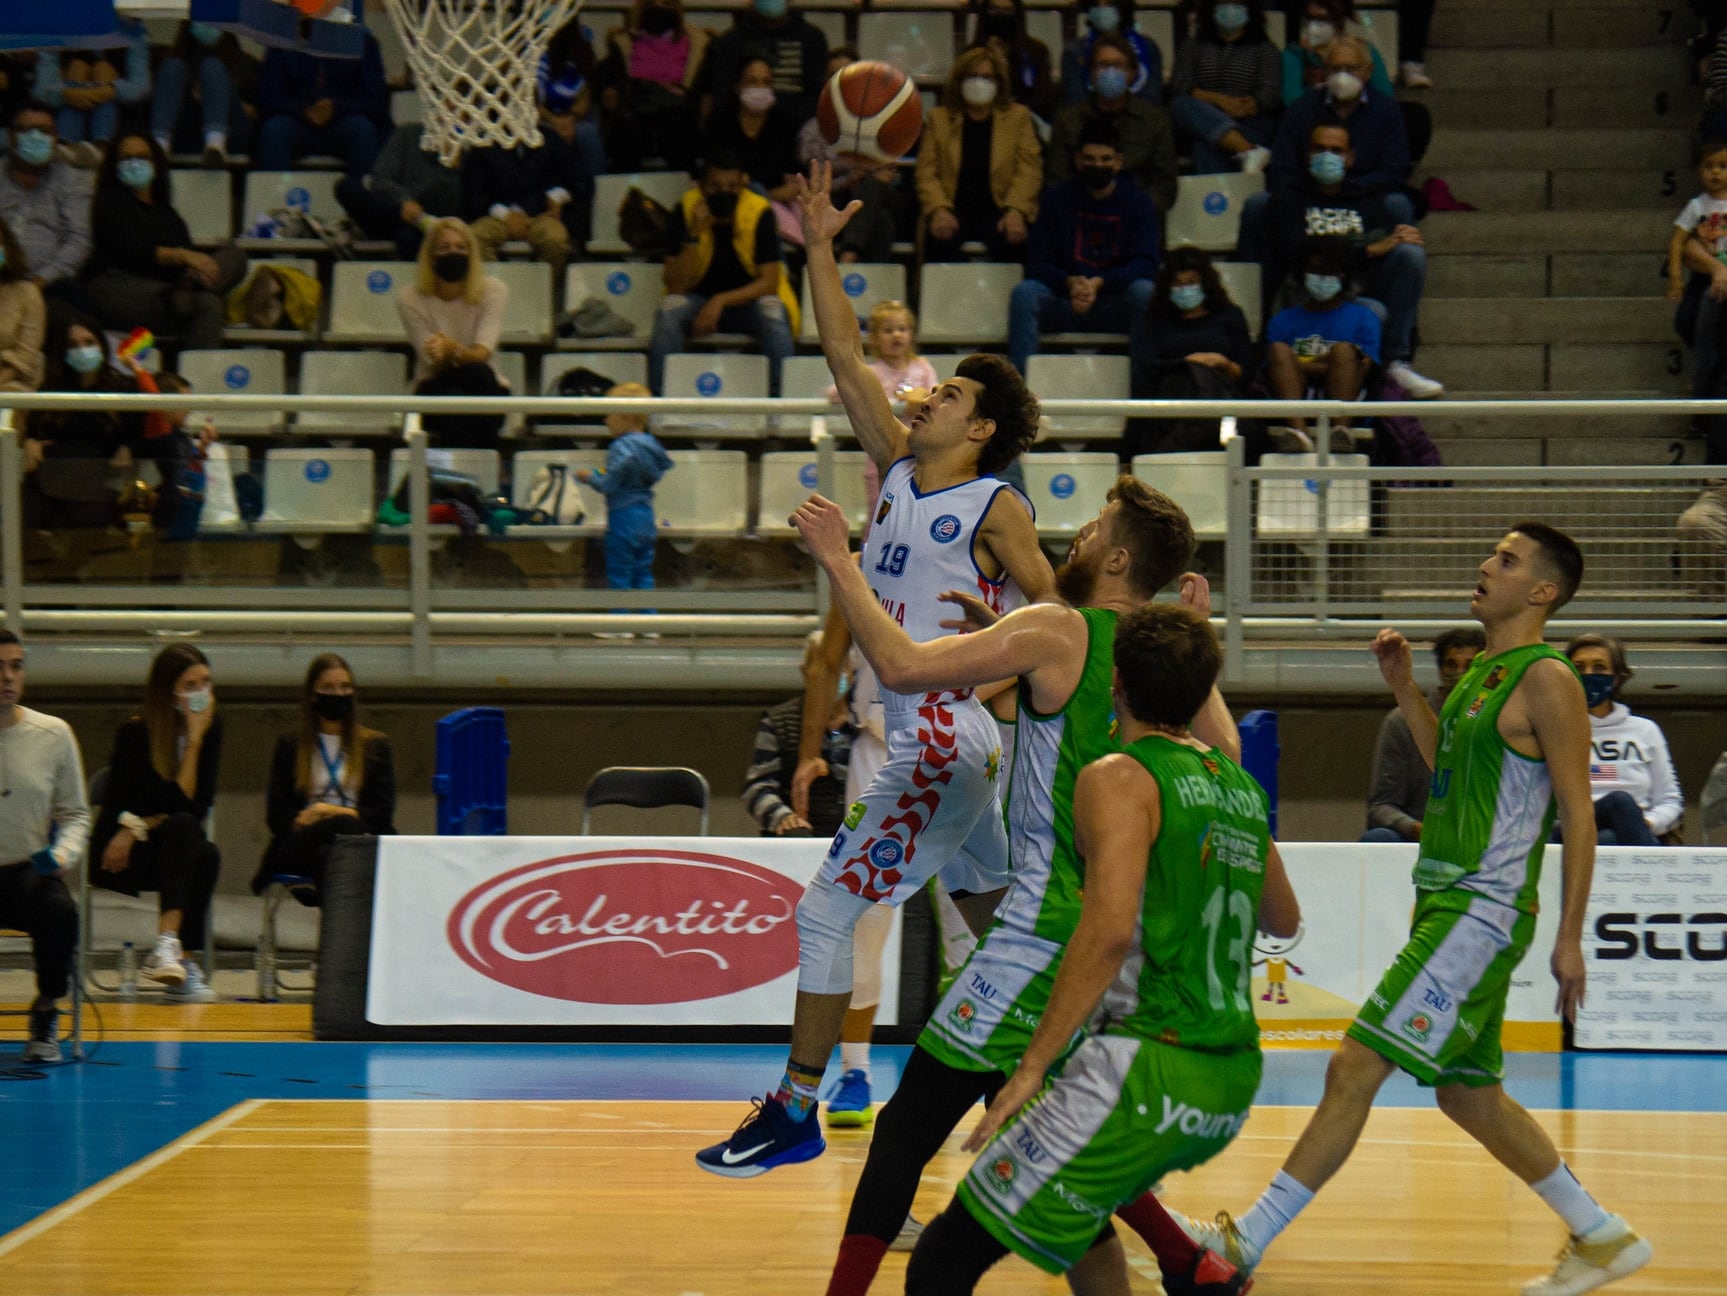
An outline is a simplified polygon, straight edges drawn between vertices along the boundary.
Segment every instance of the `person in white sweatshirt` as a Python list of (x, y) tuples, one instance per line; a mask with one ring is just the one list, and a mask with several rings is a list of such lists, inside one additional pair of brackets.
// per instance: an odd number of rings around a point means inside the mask
[(1598, 634), (1584, 634), (1572, 639), (1564, 651), (1581, 676), (1591, 715), (1592, 740), (1590, 773), (1600, 845), (1653, 845), (1678, 826), (1684, 811), (1683, 798), (1664, 733), (1655, 721), (1635, 715), (1617, 698), (1632, 674), (1622, 643)]

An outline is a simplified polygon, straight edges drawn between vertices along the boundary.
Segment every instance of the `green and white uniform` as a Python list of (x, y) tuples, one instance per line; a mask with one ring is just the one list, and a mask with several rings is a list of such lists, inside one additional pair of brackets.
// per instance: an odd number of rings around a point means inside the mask
[(1072, 847), (1072, 794), (1077, 775), (1083, 766), (1116, 750), (1112, 690), (1115, 611), (1083, 608), (1088, 634), (1085, 663), (1078, 684), (1061, 710), (1049, 715), (1037, 714), (1023, 685), (1019, 699), (1014, 757), (1005, 812), (1013, 880), (995, 921), (950, 986), (918, 1039), (918, 1046), (957, 1070), (1013, 1072), (1046, 1007), (1063, 952), (1080, 918), (1082, 869)]
[(1501, 1031), (1511, 978), (1535, 934), (1540, 866), (1554, 820), (1552, 782), (1546, 761), (1525, 757), (1508, 746), (1497, 728), (1501, 711), (1531, 665), (1546, 658), (1567, 660), (1553, 648), (1538, 644), (1478, 658), (1452, 690), (1441, 711), (1434, 773), (1414, 877), (1418, 893), (1409, 941), (1362, 1008), (1347, 1034), (1428, 1085), (1490, 1085), (1503, 1078)]
[(1148, 859), (1135, 947), (1102, 1001), (1094, 1030), (1073, 1053), (1054, 1082), (1003, 1129), (976, 1161), (957, 1192), (968, 1211), (1003, 1244), (1050, 1273), (1068, 1270), (1094, 1244), (1105, 1221), (1120, 1205), (1138, 1198), (1163, 1174), (1201, 1164), (1222, 1150), (1244, 1125), (1261, 1077), (1262, 1056), (1249, 990), (1250, 958), (1270, 841), (1266, 795), (1252, 777), (1216, 749), (1205, 752), (1152, 735), (1124, 749), (1158, 781), (1162, 822)]

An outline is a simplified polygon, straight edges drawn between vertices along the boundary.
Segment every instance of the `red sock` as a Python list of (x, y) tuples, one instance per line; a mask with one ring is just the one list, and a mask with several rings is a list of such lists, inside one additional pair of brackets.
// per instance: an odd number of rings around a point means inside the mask
[(866, 1296), (888, 1247), (887, 1241), (865, 1234), (846, 1235), (842, 1240), (837, 1260), (825, 1296)]
[(1131, 1227), (1149, 1246), (1165, 1273), (1184, 1276), (1190, 1273), (1200, 1250), (1153, 1195), (1148, 1192), (1136, 1200), (1117, 1209), (1116, 1215)]

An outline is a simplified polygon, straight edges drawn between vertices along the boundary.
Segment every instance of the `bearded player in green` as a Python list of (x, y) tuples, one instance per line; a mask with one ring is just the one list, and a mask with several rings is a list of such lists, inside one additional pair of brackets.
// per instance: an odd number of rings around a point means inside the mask
[(1418, 893), (1410, 940), (1363, 1007), (1329, 1066), (1323, 1099), (1278, 1175), (1251, 1210), (1238, 1221), (1221, 1212), (1215, 1225), (1189, 1222), (1189, 1235), (1252, 1270), (1269, 1244), (1342, 1166), (1358, 1140), (1378, 1089), (1397, 1067), (1435, 1089), (1439, 1108), (1526, 1183), (1565, 1221), (1570, 1236), (1554, 1271), (1522, 1286), (1523, 1296), (1577, 1296), (1642, 1268), (1653, 1248), (1584, 1190), (1533, 1116), (1504, 1093), (1501, 1032), (1511, 977), (1535, 934), (1538, 874), (1557, 808), (1563, 835), (1563, 901), (1551, 968), (1559, 987), (1557, 1009), (1567, 1021), (1584, 999), (1586, 976), (1581, 941), (1597, 843), (1589, 781), (1590, 725), (1580, 681), (1565, 657), (1542, 642), (1547, 620), (1572, 597), (1582, 578), (1584, 560), (1575, 541), (1543, 523), (1519, 523), (1482, 565), (1470, 608), (1486, 631), (1486, 646), (1435, 716), (1413, 679), (1410, 646), (1402, 634), (1383, 629), (1371, 647), (1434, 777), (1413, 880)]

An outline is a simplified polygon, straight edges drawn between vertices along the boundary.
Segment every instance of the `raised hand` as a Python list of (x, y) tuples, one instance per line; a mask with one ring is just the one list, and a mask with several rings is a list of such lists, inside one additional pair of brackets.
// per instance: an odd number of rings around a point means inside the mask
[(957, 630), (963, 633), (987, 629), (1001, 619), (999, 613), (986, 602), (974, 594), (960, 590), (952, 590), (938, 595), (938, 601), (954, 604), (959, 608), (961, 614), (957, 618), (940, 622), (941, 628)]
[(1383, 628), (1370, 645), (1384, 679), (1393, 689), (1411, 680), (1413, 675), (1412, 654), (1409, 642), (1401, 633), (1389, 628)]
[(812, 494), (790, 518), (790, 522), (799, 532), (814, 557), (825, 566), (850, 562), (850, 521), (841, 507), (818, 494)]
[(797, 175), (794, 180), (794, 194), (800, 213), (806, 247), (819, 243), (828, 245), (862, 206), (861, 200), (853, 200), (843, 210), (835, 209), (831, 198), (833, 166), (831, 162), (816, 160), (811, 163), (809, 176)]
[(1212, 608), (1208, 579), (1204, 576), (1194, 572), (1185, 572), (1179, 579), (1179, 602), (1193, 609), (1200, 616), (1209, 619), (1212, 614)]

